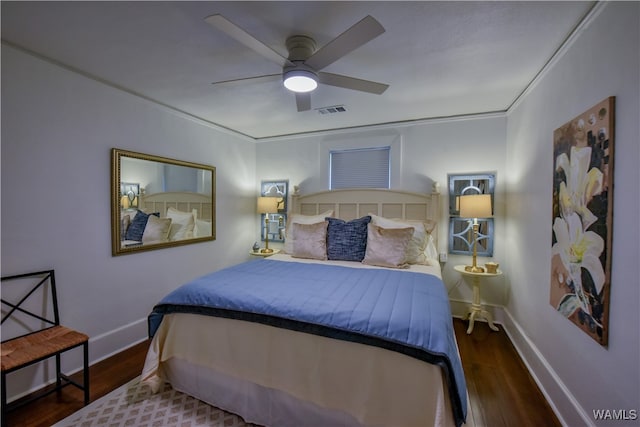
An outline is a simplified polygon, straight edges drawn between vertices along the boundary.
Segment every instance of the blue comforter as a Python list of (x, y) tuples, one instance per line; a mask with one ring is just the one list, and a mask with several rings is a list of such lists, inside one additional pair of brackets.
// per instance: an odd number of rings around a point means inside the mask
[(264, 259), (240, 264), (204, 276), (180, 287), (162, 299), (149, 316), (149, 334), (153, 337), (165, 313), (195, 313), (257, 322), (283, 328), (372, 345), (398, 352), (442, 367), (448, 386), (455, 418), (458, 425), (465, 421), (467, 404), (465, 380), (455, 342), (449, 303), (444, 284), (437, 277), (425, 274), (384, 269), (360, 269), (331, 265), (291, 262)]

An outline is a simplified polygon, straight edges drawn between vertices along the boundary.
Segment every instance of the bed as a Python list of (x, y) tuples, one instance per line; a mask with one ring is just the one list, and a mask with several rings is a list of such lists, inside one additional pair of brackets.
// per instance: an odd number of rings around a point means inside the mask
[(141, 209), (148, 212), (166, 212), (170, 207), (183, 212), (196, 212), (198, 218), (211, 222), (212, 212), (211, 196), (207, 194), (191, 192), (160, 192), (142, 196), (141, 205)]
[[(181, 286), (160, 301), (149, 316), (149, 331), (152, 338), (141, 379), (156, 391), (167, 381), (173, 388), (243, 417), (247, 422), (271, 426), (340, 425), (448, 426), (464, 424), (469, 402), (453, 329), (448, 299), (434, 248), (438, 207), (438, 194), (419, 194), (385, 190), (341, 190), (292, 197), (293, 209), (288, 219), (284, 252), (265, 259), (250, 261), (215, 272)], [(366, 234), (363, 260), (354, 261), (359, 255), (362, 233)]]
[[(139, 209), (121, 209), (121, 224), (120, 233), (121, 237), (120, 248), (128, 248), (151, 244), (165, 243), (204, 237), (210, 237), (212, 233), (212, 208), (211, 197), (205, 194), (190, 192), (159, 192), (140, 197)], [(156, 217), (150, 223), (148, 217), (152, 214)], [(142, 212), (141, 216), (136, 219), (138, 212)]]

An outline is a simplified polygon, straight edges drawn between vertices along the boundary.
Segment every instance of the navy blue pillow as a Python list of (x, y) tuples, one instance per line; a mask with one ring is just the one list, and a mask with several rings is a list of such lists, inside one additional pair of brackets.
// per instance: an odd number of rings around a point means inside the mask
[(327, 256), (329, 260), (362, 261), (365, 256), (367, 239), (368, 225), (371, 220), (370, 216), (363, 217), (346, 222), (340, 219), (327, 217), (328, 224), (327, 231)]
[[(132, 220), (126, 232), (125, 239), (128, 240), (138, 241), (142, 241), (142, 237), (147, 223), (149, 214), (142, 211), (137, 211), (136, 215)], [(152, 213), (152, 215), (161, 216), (157, 211), (156, 213)]]

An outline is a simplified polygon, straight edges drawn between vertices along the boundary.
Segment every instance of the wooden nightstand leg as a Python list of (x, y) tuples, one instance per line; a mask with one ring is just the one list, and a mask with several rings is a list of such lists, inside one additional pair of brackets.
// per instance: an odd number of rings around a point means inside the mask
[(469, 321), (469, 325), (467, 330), (467, 334), (471, 334), (471, 333), (473, 330), (474, 326), (475, 318), (478, 312), (479, 311), (471, 310), (468, 316)]
[(498, 327), (493, 323), (493, 319), (491, 313), (485, 310), (482, 310), (480, 314), (486, 319), (490, 328), (495, 331), (499, 331)]
[(471, 272), (467, 270), (467, 266), (461, 265), (457, 265), (453, 268), (466, 278), (468, 279), (468, 283), (472, 285), (473, 295), (473, 300), (471, 306), (464, 319), (468, 319), (469, 323), (467, 331), (467, 334), (471, 334), (473, 330), (476, 318), (484, 318), (488, 323), (491, 330), (495, 331), (499, 331), (498, 327), (493, 322), (492, 314), (483, 307), (480, 294), (480, 278), (490, 277), (494, 277), (502, 275), (502, 271), (498, 270), (493, 273), (481, 273)]
[(473, 277), (473, 302), (469, 313), (467, 317), (469, 318), (469, 325), (467, 330), (467, 334), (470, 334), (473, 330), (476, 317), (482, 318), (486, 319), (490, 328), (495, 331), (500, 330), (494, 325), (493, 320), (491, 313), (486, 310), (482, 307), (480, 296), (479, 281), (479, 277)]
[(467, 330), (467, 334), (471, 333), (473, 329), (476, 315), (482, 311), (479, 286), (479, 280), (476, 276), (472, 278), (473, 294), (473, 302), (470, 309), (470, 313), (468, 317), (469, 319), (469, 325)]

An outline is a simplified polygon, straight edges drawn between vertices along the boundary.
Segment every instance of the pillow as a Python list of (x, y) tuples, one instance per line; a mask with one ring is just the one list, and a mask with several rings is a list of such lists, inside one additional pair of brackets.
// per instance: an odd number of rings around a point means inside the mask
[(324, 222), (326, 217), (333, 217), (333, 210), (329, 210), (317, 215), (312, 215), (292, 214), (288, 216), (285, 232), (284, 252), (288, 254), (293, 254), (293, 242), (295, 238), (295, 234), (292, 225), (296, 223), (303, 224), (311, 224)]
[(211, 237), (212, 233), (212, 224), (211, 222), (199, 219), (196, 219), (196, 225), (194, 229), (194, 237)]
[(432, 263), (438, 264), (438, 251), (435, 244), (433, 236), (430, 234), (428, 234), (427, 241), (427, 245), (424, 252), (427, 262), (427, 264), (434, 264)]
[(439, 257), (438, 250), (435, 244), (435, 240), (432, 234), (437, 225), (437, 221), (426, 219), (424, 223), (427, 234), (427, 241), (424, 253), (427, 260), (427, 264), (439, 265)]
[[(138, 210), (134, 217), (133, 217), (125, 235), (125, 240), (142, 241), (142, 238), (147, 221), (150, 214), (145, 213), (145, 212)], [(154, 213), (150, 215), (153, 215), (159, 217), (159, 213)]]
[(428, 263), (427, 256), (425, 255), (425, 251), (428, 241), (428, 232), (424, 221), (416, 220), (390, 219), (371, 214), (370, 215), (372, 218), (371, 223), (384, 228), (406, 228), (411, 227), (415, 230), (407, 248), (407, 262), (411, 264), (420, 264), (427, 265)]
[(403, 228), (383, 228), (370, 223), (368, 226), (368, 234), (366, 252), (362, 263), (370, 265), (395, 268), (408, 268), (406, 253), (407, 247), (414, 233), (413, 227)]
[(154, 215), (149, 215), (148, 220), (144, 229), (142, 240), (143, 243), (156, 243), (168, 241), (168, 238), (172, 222), (172, 218), (160, 218)]
[(129, 214), (121, 216), (120, 240), (125, 240), (126, 234), (127, 231), (131, 222), (131, 218)]
[(293, 241), (293, 249), (292, 256), (299, 258), (306, 258), (323, 260), (327, 259), (326, 239), (328, 222), (324, 221), (320, 223), (308, 224), (294, 223), (292, 227), (295, 237)]
[(171, 219), (171, 227), (169, 233), (169, 240), (171, 241), (189, 239), (193, 238), (194, 236), (195, 218), (193, 212), (184, 212), (169, 206), (166, 217)]
[(361, 218), (352, 220), (348, 222), (341, 219), (333, 218), (325, 218), (328, 222), (327, 235), (327, 257), (329, 260), (362, 261), (365, 255), (368, 231), (367, 227), (371, 219), (370, 215)]
[(198, 225), (200, 220), (198, 217), (198, 210), (194, 208), (193, 210), (192, 208), (192, 213), (194, 220), (193, 237), (197, 237), (202, 235), (198, 233)]

